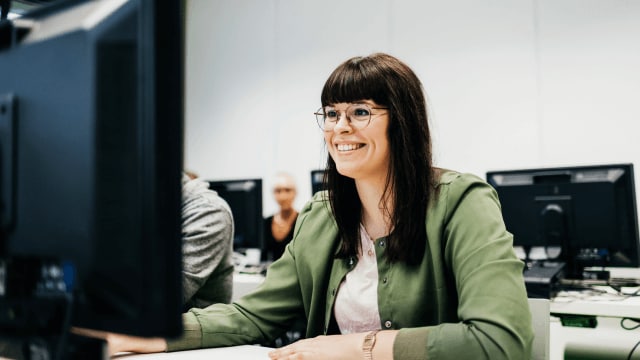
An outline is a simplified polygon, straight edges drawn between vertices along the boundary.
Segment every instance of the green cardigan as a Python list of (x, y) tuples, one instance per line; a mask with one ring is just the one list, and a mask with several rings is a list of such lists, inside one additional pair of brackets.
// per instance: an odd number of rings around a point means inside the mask
[[(437, 196), (428, 210), (426, 219), (427, 245), (422, 263), (416, 267), (386, 262), (384, 255), (386, 237), (375, 241), (379, 272), (378, 301), (382, 329), (400, 329), (393, 347), (394, 359), (529, 359), (533, 334), (530, 313), (522, 274), (523, 264), (515, 255), (512, 245), (512, 235), (506, 231), (496, 191), (476, 176), (443, 170), (438, 183)], [(331, 215), (327, 202), (319, 192), (301, 211), (296, 224), (294, 238), (281, 258), (270, 266), (265, 281), (253, 292), (231, 304), (216, 304), (204, 309), (193, 309), (184, 315), (185, 332), (182, 337), (168, 342), (168, 351), (207, 347), (216, 347), (269, 342), (286, 331), (298, 315), (307, 318), (306, 338), (331, 333), (333, 318), (332, 310), (338, 286), (355, 264), (356, 259), (334, 259), (338, 244), (336, 225)]]

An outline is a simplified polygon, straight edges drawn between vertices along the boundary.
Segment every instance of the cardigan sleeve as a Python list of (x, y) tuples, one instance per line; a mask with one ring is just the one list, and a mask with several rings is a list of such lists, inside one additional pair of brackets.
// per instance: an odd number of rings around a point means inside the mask
[[(184, 332), (180, 338), (168, 340), (168, 351), (173, 351), (199, 348), (268, 343), (286, 331), (297, 319), (305, 317), (305, 305), (300, 283), (300, 269), (296, 262), (296, 248), (297, 241), (294, 234), (294, 240), (287, 245), (283, 256), (269, 266), (265, 280), (252, 292), (230, 304), (214, 304), (202, 309), (193, 308), (183, 315)], [(302, 209), (295, 226), (295, 234), (309, 216), (310, 212), (322, 210), (322, 206), (316, 201), (308, 204)]]
[(433, 326), (401, 329), (394, 344), (394, 359), (522, 359), (529, 358), (533, 336), (530, 313), (522, 273), (523, 265), (513, 251), (512, 236), (505, 228), (496, 191), (485, 182), (474, 176), (457, 174), (441, 184), (439, 195), (427, 220), (440, 225), (441, 239), (434, 239), (440, 242), (445, 265), (453, 276), (454, 287), (457, 293), (457, 312), (458, 322), (447, 322)]
[(230, 346), (249, 344), (265, 344), (286, 331), (297, 317), (304, 316), (299, 287), (292, 254), (286, 250), (282, 258), (271, 265), (264, 282), (252, 292), (231, 304), (214, 304), (202, 309), (193, 308), (183, 315), (184, 332), (180, 338), (168, 340), (168, 351), (172, 351), (198, 348)]

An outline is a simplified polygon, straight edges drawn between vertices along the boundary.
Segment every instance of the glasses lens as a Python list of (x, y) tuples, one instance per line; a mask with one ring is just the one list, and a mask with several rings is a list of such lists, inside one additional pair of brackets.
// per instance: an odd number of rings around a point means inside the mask
[(361, 126), (366, 125), (369, 121), (371, 117), (371, 109), (367, 105), (363, 104), (351, 105), (347, 110), (349, 117), (352, 121), (356, 123), (356, 126)]
[(326, 108), (324, 109), (325, 117), (325, 121), (329, 122), (333, 122), (333, 123), (337, 122), (338, 118), (339, 115), (337, 110), (330, 108)]
[(338, 119), (339, 115), (338, 111), (329, 107), (321, 108), (315, 113), (318, 124), (322, 129), (327, 130), (331, 130), (335, 125)]

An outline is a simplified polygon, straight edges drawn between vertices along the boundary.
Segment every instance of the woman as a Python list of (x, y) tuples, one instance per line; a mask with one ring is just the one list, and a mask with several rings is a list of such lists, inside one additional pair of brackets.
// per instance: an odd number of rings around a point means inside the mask
[(134, 342), (125, 338), (125, 346), (116, 345), (119, 338), (110, 341), (113, 350), (158, 351), (267, 342), (283, 333), (300, 315), (306, 319), (306, 339), (272, 351), (271, 359), (496, 359), (529, 359), (533, 335), (522, 271), (522, 262), (517, 259), (512, 248), (512, 237), (505, 229), (495, 191), (478, 177), (432, 167), (430, 135), (422, 86), (412, 69), (386, 53), (348, 59), (331, 74), (322, 91), (322, 107), (316, 114), (328, 148), (328, 192), (317, 194), (300, 212), (292, 241), (281, 258), (270, 266), (265, 282), (255, 291), (230, 305), (213, 305), (204, 309), (193, 309), (184, 315), (185, 333), (181, 339), (167, 342), (161, 339)]
[(273, 196), (277, 203), (279, 208), (278, 212), (264, 219), (264, 241), (265, 245), (263, 253), (263, 260), (272, 261), (277, 259), (284, 253), (285, 247), (293, 238), (293, 230), (298, 213), (293, 205), (297, 192), (296, 184), (292, 176), (286, 173), (278, 173), (275, 179), (273, 189)]

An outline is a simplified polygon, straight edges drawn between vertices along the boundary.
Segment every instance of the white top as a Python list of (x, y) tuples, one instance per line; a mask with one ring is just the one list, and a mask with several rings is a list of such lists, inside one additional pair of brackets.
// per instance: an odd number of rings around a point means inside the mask
[(339, 328), (342, 334), (364, 332), (381, 328), (381, 322), (378, 309), (377, 289), (378, 285), (378, 273), (377, 262), (374, 243), (367, 233), (362, 225), (360, 225), (360, 235), (363, 254), (358, 255), (359, 260), (353, 270), (348, 273), (338, 289), (334, 309), (334, 314)]

